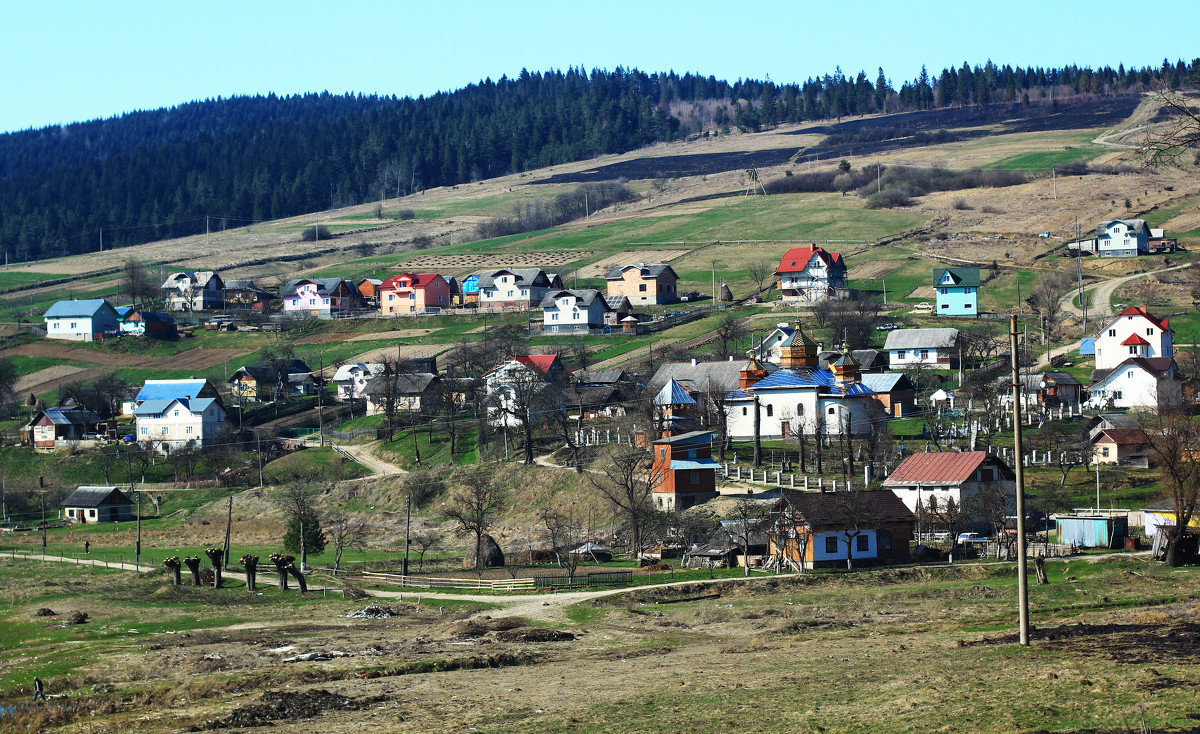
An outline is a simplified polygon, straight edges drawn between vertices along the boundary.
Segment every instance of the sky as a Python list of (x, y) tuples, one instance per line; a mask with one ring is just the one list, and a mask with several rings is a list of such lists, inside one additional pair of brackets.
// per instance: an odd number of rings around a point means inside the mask
[(645, 71), (693, 71), (722, 79), (767, 78), (782, 83), (830, 73), (838, 65), (849, 75), (864, 69), (873, 81), (880, 66), (896, 86), (917, 76), (923, 64), (934, 74), (949, 65), (996, 63), (1026, 66), (1140, 66), (1200, 56), (1192, 31), (1200, 27), (1200, 1), (1160, 0), (1140, 6), (1108, 1), (917, 2), (746, 2), (705, 0), (580, 3), (507, 0), (443, 2), (263, 0), (191, 1), (0, 0), (0, 20), (7, 31), (0, 55), (0, 132), (89, 120), (220, 96), (330, 91), (412, 96), (452, 90), (483, 79), (548, 69), (636, 67)]

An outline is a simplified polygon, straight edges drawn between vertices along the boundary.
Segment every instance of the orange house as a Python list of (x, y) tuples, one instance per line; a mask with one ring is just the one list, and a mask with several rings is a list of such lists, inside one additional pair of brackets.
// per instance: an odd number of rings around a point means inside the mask
[(382, 315), (416, 314), (450, 307), (450, 291), (448, 282), (437, 273), (404, 273), (388, 277), (378, 288), (379, 307)]
[(655, 506), (664, 511), (683, 510), (716, 497), (716, 471), (721, 465), (711, 457), (713, 434), (709, 431), (695, 431), (655, 440), (652, 444), (651, 480)]
[(641, 263), (612, 267), (606, 275), (607, 295), (611, 297), (625, 296), (634, 304), (663, 304), (678, 301), (677, 286), (678, 276), (670, 265)]

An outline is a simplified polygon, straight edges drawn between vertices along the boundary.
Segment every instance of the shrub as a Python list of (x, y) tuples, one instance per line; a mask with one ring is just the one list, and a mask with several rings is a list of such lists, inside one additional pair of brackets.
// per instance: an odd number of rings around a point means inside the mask
[(986, 205), (981, 208), (981, 212), (985, 213), (994, 214), (1001, 214), (1005, 213), (1005, 210), (999, 208), (991, 205)]
[(905, 207), (913, 205), (908, 189), (901, 187), (889, 187), (878, 193), (870, 194), (867, 198), (866, 207), (870, 209)]
[(964, 198), (956, 198), (953, 204), (953, 208), (956, 210), (974, 210)]
[(402, 209), (398, 211), (397, 218), (401, 220), (410, 220), (415, 219), (415, 212), (410, 209)]
[(330, 239), (332, 235), (329, 229), (324, 225), (315, 225), (317, 226), (307, 228), (302, 231), (300, 240), (303, 242), (307, 242)]

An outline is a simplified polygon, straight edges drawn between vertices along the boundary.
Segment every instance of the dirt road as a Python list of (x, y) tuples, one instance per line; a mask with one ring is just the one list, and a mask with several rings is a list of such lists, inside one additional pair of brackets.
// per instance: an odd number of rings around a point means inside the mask
[(102, 351), (70, 346), (66, 343), (50, 341), (39, 341), (0, 351), (0, 356), (21, 356), (49, 358), (111, 368), (136, 368), (170, 370), (205, 370), (248, 353), (252, 350), (192, 348), (171, 356), (146, 358), (135, 355)]
[(345, 445), (339, 444), (337, 448), (339, 452), (343, 453), (372, 471), (372, 476), (384, 476), (402, 474), (408, 474), (407, 470), (378, 458), (371, 450), (381, 442), (377, 441), (373, 443), (361, 445)]
[[(1088, 311), (1088, 316), (1111, 316), (1111, 303), (1113, 294), (1117, 288), (1133, 280), (1159, 274), (1188, 268), (1191, 264), (1185, 264), (1167, 268), (1115, 278), (1084, 287), (1085, 294), (1090, 294), (1090, 305)], [(1079, 292), (1073, 288), (1060, 302), (1060, 309), (1065, 313), (1069, 313), (1081, 318), (1083, 314), (1081, 309), (1075, 305), (1074, 301)]]

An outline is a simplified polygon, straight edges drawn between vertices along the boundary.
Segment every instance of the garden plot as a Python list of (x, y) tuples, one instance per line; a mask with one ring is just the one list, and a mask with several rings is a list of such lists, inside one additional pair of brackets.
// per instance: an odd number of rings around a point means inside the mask
[(604, 277), (612, 267), (629, 264), (644, 263), (666, 263), (690, 253), (692, 249), (666, 249), (662, 250), (630, 250), (612, 255), (580, 268), (579, 273), (580, 277), (589, 278)]
[(899, 259), (897, 260), (879, 260), (861, 261), (853, 265), (848, 270), (846, 278), (855, 280), (878, 279), (884, 277), (905, 264), (907, 260)]
[(559, 268), (594, 254), (590, 251), (560, 251), (558, 252), (493, 254), (426, 255), (406, 260), (395, 267), (397, 270), (410, 272), (431, 271), (449, 275), (465, 275), (483, 270), (503, 268)]

